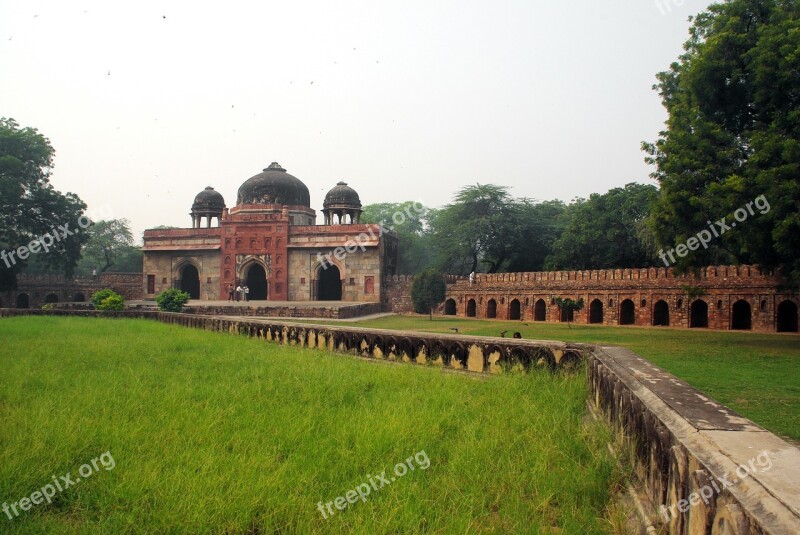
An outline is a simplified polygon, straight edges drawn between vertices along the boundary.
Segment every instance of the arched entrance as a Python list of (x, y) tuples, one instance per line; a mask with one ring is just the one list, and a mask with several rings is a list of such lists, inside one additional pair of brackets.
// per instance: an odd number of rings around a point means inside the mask
[(248, 287), (249, 291), (246, 298), (251, 301), (256, 300), (267, 300), (268, 296), (268, 287), (266, 271), (262, 265), (254, 261), (247, 269), (244, 284)]
[(447, 315), (456, 315), (456, 302), (453, 298), (449, 299), (445, 302), (444, 310), (444, 314)]
[(509, 320), (521, 320), (521, 310), (520, 301), (516, 299), (511, 301), (509, 308)]
[(536, 301), (534, 308), (534, 321), (546, 321), (546, 303), (542, 298)]
[(655, 326), (669, 326), (670, 322), (669, 313), (669, 306), (664, 300), (660, 300), (655, 303), (653, 311), (653, 317), (652, 324)]
[(476, 317), (476, 303), (474, 299), (469, 299), (467, 306), (466, 313), (467, 317)]
[[(626, 299), (621, 302), (620, 307), (620, 325), (630, 325), (635, 324), (635, 306), (632, 300)], [(663, 303), (666, 305), (667, 304), (662, 301), (659, 302)]]
[(318, 269), (317, 278), (317, 300), (324, 301), (338, 301), (342, 299), (342, 286), (341, 277), (339, 269), (336, 265), (330, 264), (326, 266), (322, 266)]
[(798, 307), (794, 302), (787, 300), (779, 303), (777, 310), (777, 332), (798, 332)]
[(59, 301), (57, 294), (53, 293), (51, 293), (46, 295), (45, 299), (45, 303), (58, 303)]
[(17, 295), (16, 302), (16, 308), (25, 309), (29, 308), (29, 297), (26, 293), (22, 293)]
[(751, 306), (746, 300), (739, 300), (732, 306), (732, 317), (731, 328), (735, 330), (750, 330), (752, 326), (751, 311)]
[(486, 315), (487, 318), (496, 318), (497, 312), (497, 304), (495, 300), (494, 299), (490, 299), (487, 304), (487, 308)]
[(192, 299), (200, 299), (200, 284), (199, 273), (196, 267), (191, 264), (187, 264), (181, 269), (180, 276), (180, 289), (189, 294)]
[(73, 302), (85, 302), (85, 297), (83, 293), (79, 292), (75, 294), (73, 298)]
[(691, 304), (690, 311), (690, 328), (708, 328), (708, 306), (706, 302), (700, 299), (698, 299)]
[(594, 324), (599, 323), (603, 323), (603, 303), (598, 299), (594, 299), (590, 304), (589, 323)]

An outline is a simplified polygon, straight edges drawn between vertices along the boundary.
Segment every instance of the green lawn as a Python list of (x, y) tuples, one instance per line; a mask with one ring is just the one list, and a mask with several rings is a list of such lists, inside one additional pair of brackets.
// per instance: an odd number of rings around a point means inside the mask
[(360, 325), (366, 327), (451, 333), (450, 327), (456, 327), (464, 334), (494, 336), (507, 329), (509, 337), (517, 330), (527, 339), (555, 340), (625, 346), (771, 431), (795, 440), (800, 440), (800, 335), (791, 335), (666, 328), (618, 327), (548, 323), (499, 321), (444, 317), (435, 317), (432, 322), (425, 316), (392, 316), (347, 325)]
[[(46, 317), (0, 319), (0, 422), (0, 500), (12, 505), (68, 473), (74, 481), (81, 470), (94, 472), (52, 498), (10, 519), (0, 511), (0, 533), (283, 533), (573, 533), (607, 533), (610, 496), (622, 479), (606, 447), (611, 435), (603, 425), (585, 423), (586, 379), (583, 372), (568, 377), (541, 372), (484, 378), (429, 367), (373, 362), (318, 351), (289, 348), (248, 338), (160, 324), (152, 321)], [(416, 469), (376, 490), (340, 512), (333, 500), (368, 482), (393, 477), (395, 464), (409, 462)], [(317, 507), (319, 502), (334, 502), (333, 513), (325, 520)]]

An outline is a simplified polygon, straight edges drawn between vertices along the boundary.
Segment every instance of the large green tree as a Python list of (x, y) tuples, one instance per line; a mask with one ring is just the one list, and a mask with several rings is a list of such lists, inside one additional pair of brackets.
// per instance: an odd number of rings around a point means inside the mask
[(564, 231), (568, 220), (564, 216), (567, 206), (560, 200), (537, 202), (527, 199), (520, 199), (517, 203), (517, 229), (511, 236), (512, 242), (512, 248), (509, 260), (503, 270), (510, 272), (520, 272), (541, 271), (545, 269), (546, 258), (550, 255), (558, 239)]
[(377, 203), (364, 206), (360, 219), (362, 223), (380, 224), (384, 227), (394, 230), (398, 236), (398, 274), (414, 274), (422, 272), (433, 264), (435, 256), (431, 254), (431, 238), (429, 232), (429, 219), (431, 212), (428, 208), (417, 202), (407, 201), (399, 203)]
[(485, 271), (491, 273), (499, 272), (513, 255), (513, 245), (516, 241), (520, 212), (516, 202), (510, 195), (507, 187), (488, 184), (484, 185), (478, 184), (465, 187), (458, 191), (452, 203), (437, 211), (431, 219), (433, 244), (439, 256), (438, 263), (443, 271), (464, 274), (479, 270), (480, 265), (485, 266)]
[[(661, 193), (651, 212), (651, 226), (658, 244), (665, 249), (681, 244), (711, 225), (726, 232), (690, 254), (676, 258), (678, 271), (722, 261), (754, 262), (768, 268), (781, 266), (796, 282), (800, 281), (800, 114), (800, 4), (794, 0), (731, 0), (713, 5), (694, 19), (684, 53), (664, 72), (658, 74), (657, 89), (668, 112), (666, 128), (655, 143), (643, 143), (649, 162), (657, 167), (652, 175), (661, 184)], [(746, 220), (734, 221), (733, 214), (762, 196), (770, 209), (750, 210)]]
[(22, 128), (11, 118), (0, 118), (0, 248), (6, 255), (0, 265), (0, 290), (16, 288), (16, 275), (26, 264), (28, 259), (10, 256), (10, 252), (26, 246), (48, 234), (54, 238), (46, 253), (37, 247), (36, 259), (51, 268), (62, 270), (67, 276), (71, 275), (80, 256), (81, 248), (88, 236), (82, 232), (78, 221), (87, 206), (73, 193), (63, 194), (55, 190), (49, 182), (54, 153), (49, 140), (33, 128)]
[(95, 268), (99, 274), (107, 271), (116, 272), (136, 272), (142, 270), (142, 253), (140, 248), (135, 246), (128, 220), (124, 219), (113, 219), (94, 222), (88, 230), (89, 238), (82, 252), (82, 257), (77, 269), (80, 274), (91, 274)]
[(428, 313), (431, 320), (433, 310), (436, 306), (444, 301), (446, 294), (446, 282), (443, 275), (434, 269), (428, 269), (415, 276), (411, 288), (411, 295), (414, 311), (417, 313)]
[(657, 193), (657, 189), (651, 185), (631, 183), (622, 188), (614, 188), (603, 194), (591, 194), (588, 200), (578, 199), (569, 206), (564, 214), (566, 227), (553, 246), (553, 252), (546, 260), (546, 268), (551, 270), (570, 269), (598, 269), (624, 267), (643, 267), (651, 265), (654, 259), (653, 252), (644, 236), (647, 217), (651, 200)]

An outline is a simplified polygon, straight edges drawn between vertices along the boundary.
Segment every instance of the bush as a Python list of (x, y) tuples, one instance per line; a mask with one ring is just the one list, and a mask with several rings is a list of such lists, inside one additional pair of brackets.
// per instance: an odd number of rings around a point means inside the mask
[(432, 312), (435, 307), (444, 300), (446, 293), (446, 283), (442, 274), (435, 270), (430, 269), (423, 272), (415, 276), (411, 289), (411, 296), (415, 313), (429, 313), (432, 320)]
[(94, 293), (91, 298), (92, 303), (97, 310), (124, 310), (124, 297), (111, 289), (103, 289)]
[(156, 295), (155, 299), (160, 310), (170, 312), (180, 312), (183, 306), (188, 302), (191, 297), (189, 293), (173, 288), (164, 291)]

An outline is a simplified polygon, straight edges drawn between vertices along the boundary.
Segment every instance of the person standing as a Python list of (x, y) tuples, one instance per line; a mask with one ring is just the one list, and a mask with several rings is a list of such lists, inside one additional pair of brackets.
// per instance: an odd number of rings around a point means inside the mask
[(249, 301), (249, 288), (246, 284), (244, 287), (244, 299), (245, 301)]
[(241, 299), (242, 293), (243, 290), (241, 285), (237, 285), (236, 290), (236, 301), (238, 301)]
[(227, 285), (228, 295), (228, 301), (234, 301), (234, 289), (232, 285), (230, 284)]

